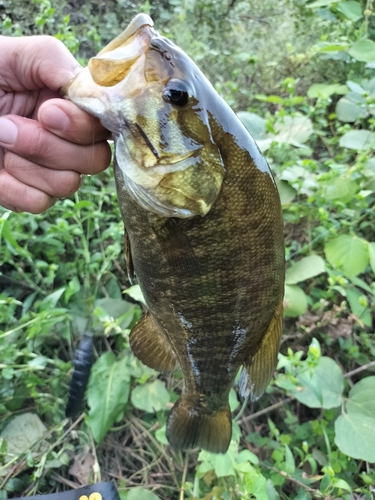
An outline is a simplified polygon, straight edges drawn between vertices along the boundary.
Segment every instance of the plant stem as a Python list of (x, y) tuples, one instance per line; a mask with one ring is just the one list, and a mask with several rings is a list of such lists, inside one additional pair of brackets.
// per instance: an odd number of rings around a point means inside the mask
[(187, 452), (184, 466), (183, 473), (181, 481), (180, 493), (179, 500), (184, 500), (185, 495), (185, 491), (184, 484), (186, 480), (187, 470), (188, 469), (189, 453)]
[(354, 375), (363, 371), (370, 367), (375, 366), (375, 361), (371, 361), (373, 362), (368, 363), (365, 365), (363, 365), (345, 374), (344, 375), (345, 378), (349, 378)]
[(268, 413), (284, 405), (285, 404), (290, 402), (296, 398), (293, 397), (289, 397), (270, 406), (253, 414), (243, 418), (237, 423), (241, 423), (250, 421), (255, 419), (260, 416)]

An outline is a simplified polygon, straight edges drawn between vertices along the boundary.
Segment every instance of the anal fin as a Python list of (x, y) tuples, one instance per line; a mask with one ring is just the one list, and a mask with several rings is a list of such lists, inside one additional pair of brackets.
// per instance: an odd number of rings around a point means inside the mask
[(245, 398), (249, 397), (251, 401), (256, 401), (264, 392), (267, 387), (276, 367), (282, 332), (283, 312), (282, 299), (279, 305), (276, 309), (273, 317), (259, 349), (255, 355), (250, 357), (245, 363), (240, 376), (239, 385), (239, 391), (241, 396)]
[(136, 325), (132, 330), (130, 336), (130, 345), (135, 356), (146, 365), (151, 368), (161, 372), (171, 372), (177, 369), (179, 365), (174, 351), (170, 343), (151, 313), (147, 313)]

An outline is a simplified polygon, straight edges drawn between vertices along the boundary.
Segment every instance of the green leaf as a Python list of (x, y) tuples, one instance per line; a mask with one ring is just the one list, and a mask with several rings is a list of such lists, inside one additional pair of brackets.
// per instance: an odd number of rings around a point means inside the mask
[(249, 112), (238, 112), (237, 115), (255, 140), (265, 138), (267, 130), (266, 129), (265, 120), (257, 114)]
[(285, 472), (287, 472), (289, 474), (293, 474), (293, 473), (295, 470), (295, 463), (293, 455), (289, 447), (290, 446), (285, 445)]
[(365, 415), (357, 413), (347, 413), (339, 416), (335, 423), (335, 443), (343, 454), (353, 458), (366, 461), (371, 463), (375, 462), (375, 418)]
[(333, 3), (338, 0), (317, 0), (314, 2), (306, 5), (307, 8), (315, 8), (327, 6)]
[(160, 497), (156, 495), (150, 491), (145, 489), (136, 487), (137, 488), (132, 488), (128, 490), (127, 500), (160, 500)]
[(93, 366), (88, 389), (88, 403), (90, 408), (89, 415), (89, 424), (96, 442), (100, 443), (110, 428), (124, 409), (129, 397), (130, 385), (130, 377), (127, 367), (127, 358), (125, 357), (117, 361), (115, 355), (111, 352), (107, 352), (100, 357)]
[(78, 211), (79, 210), (83, 208), (91, 208), (95, 209), (96, 208), (94, 203), (88, 200), (83, 200), (74, 204), (74, 209)]
[(367, 326), (372, 328), (372, 315), (369, 306), (361, 303), (361, 299), (364, 297), (362, 293), (354, 287), (350, 287), (346, 289), (346, 296), (350, 306), (351, 310), (355, 316)]
[(369, 255), (370, 263), (372, 270), (375, 274), (375, 243), (373, 242), (368, 242)]
[(229, 404), (231, 412), (233, 412), (239, 407), (240, 403), (238, 399), (236, 391), (232, 388), (231, 389), (229, 395)]
[[(9, 455), (6, 459), (6, 462), (16, 456), (26, 452), (47, 433), (47, 428), (37, 414), (29, 412), (16, 416), (10, 419), (1, 431), (0, 437), (7, 441), (7, 451)], [(40, 442), (34, 450), (37, 451), (45, 448), (45, 443)]]
[(166, 434), (166, 424), (164, 424), (161, 428), (156, 430), (155, 435), (156, 439), (162, 444), (164, 445), (168, 445), (169, 443)]
[(53, 292), (44, 298), (41, 304), (41, 309), (46, 310), (56, 308), (58, 301), (65, 291), (65, 287), (57, 290)]
[(363, 379), (359, 382), (353, 386), (349, 393), (349, 398), (346, 403), (346, 411), (349, 413), (358, 413), (370, 417), (375, 418), (375, 376), (370, 376)]
[(336, 94), (347, 94), (347, 88), (345, 85), (337, 84), (314, 84), (309, 87), (307, 94), (309, 98), (319, 98), (328, 99), (331, 95)]
[(359, 20), (362, 16), (362, 8), (360, 3), (358, 2), (349, 0), (344, 2), (340, 1), (337, 6), (337, 10), (342, 13), (350, 20), (355, 21)]
[(367, 266), (369, 262), (369, 253), (367, 243), (363, 240), (357, 237), (353, 237), (348, 235), (341, 235), (326, 244), (324, 249), (327, 260), (332, 266), (341, 270), (343, 274), (349, 277), (355, 276), (362, 272)]
[(375, 44), (372, 40), (364, 39), (354, 43), (348, 51), (349, 55), (358, 61), (370, 63), (369, 62), (375, 61)]
[(349, 92), (339, 100), (336, 106), (336, 115), (339, 120), (348, 123), (353, 123), (358, 119), (367, 117), (368, 113), (366, 105), (366, 99), (362, 95), (355, 92)]
[(297, 192), (288, 182), (278, 179), (276, 179), (276, 183), (278, 190), (280, 198), (281, 203), (283, 206), (288, 205), (292, 202), (295, 197)]
[(293, 285), (316, 276), (324, 272), (325, 272), (325, 267), (324, 260), (320, 257), (316, 255), (309, 255), (311, 256), (305, 257), (287, 269), (286, 274), (286, 284)]
[(288, 143), (297, 146), (299, 146), (307, 141), (313, 133), (313, 128), (311, 120), (305, 116), (298, 116), (292, 117), (287, 115), (281, 121), (281, 119), (276, 122), (274, 128), (277, 133), (273, 139), (274, 141), (282, 143)]
[(156, 381), (135, 387), (131, 394), (131, 403), (137, 408), (145, 411), (151, 413), (162, 410), (165, 410), (170, 400), (170, 396), (163, 382), (159, 380), (154, 380)]
[(358, 186), (353, 180), (341, 177), (337, 177), (322, 183), (322, 187), (323, 195), (327, 200), (338, 200), (344, 203), (348, 203), (355, 195), (358, 190)]
[(198, 460), (204, 463), (197, 468), (203, 470), (206, 472), (210, 470), (214, 470), (217, 477), (234, 476), (236, 474), (235, 470), (238, 463), (237, 461), (238, 453), (238, 445), (233, 439), (227, 452), (223, 454), (217, 454), (208, 452), (203, 450), (199, 453)]
[(307, 307), (307, 301), (306, 296), (303, 290), (299, 286), (286, 284), (285, 286), (284, 307), (284, 315), (290, 317), (297, 317), (301, 315), (306, 311)]
[(145, 300), (139, 285), (134, 285), (125, 290), (124, 294), (126, 294), (128, 295), (136, 301), (145, 304)]
[(31, 257), (30, 253), (26, 250), (22, 248), (14, 238), (13, 231), (10, 223), (8, 219), (8, 212), (6, 212), (0, 220), (0, 236), (4, 238), (10, 246), (13, 254), (27, 257)]
[(345, 147), (345, 148), (359, 151), (362, 150), (366, 150), (375, 146), (375, 133), (368, 130), (351, 130), (343, 135), (340, 139), (339, 143), (341, 147)]
[(313, 369), (307, 369), (297, 376), (298, 387), (291, 392), (297, 400), (311, 408), (323, 408), (327, 409), (340, 406), (342, 402), (343, 380), (342, 372), (336, 362), (330, 358), (326, 357), (321, 357), (317, 366)]

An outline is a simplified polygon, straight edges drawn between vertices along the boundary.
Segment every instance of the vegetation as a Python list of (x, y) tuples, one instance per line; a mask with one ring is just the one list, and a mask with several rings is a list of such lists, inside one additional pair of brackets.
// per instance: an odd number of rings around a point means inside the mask
[[(60, 201), (45, 214), (35, 216), (0, 210), (0, 429), (0, 498), (58, 491), (78, 484), (102, 480), (116, 481), (122, 500), (189, 499), (365, 499), (375, 498), (375, 346), (373, 316), (375, 297), (375, 156), (375, 30), (373, 20), (373, 0), (264, 0), (221, 0), (91, 1), (70, 3), (36, 0), (29, 4), (15, 0), (4, 0), (1, 5), (3, 34), (49, 33), (60, 38), (83, 63), (124, 27), (134, 13), (141, 11), (151, 13), (159, 31), (171, 38), (205, 68), (213, 84), (239, 114), (269, 160), (280, 189), (284, 213), (287, 268), (284, 337), (276, 377), (259, 402), (241, 407), (234, 389), (231, 393), (231, 405), (235, 418), (232, 443), (226, 455), (213, 455), (203, 451), (177, 452), (168, 447), (165, 435), (166, 414), (180, 391), (181, 376), (163, 377), (139, 363), (130, 353), (128, 334), (142, 313), (142, 299), (138, 288), (128, 286), (123, 255), (123, 230), (111, 171), (86, 180), (78, 195)], [(88, 411), (72, 422), (65, 419), (64, 411), (72, 368), (73, 348), (86, 328), (95, 332), (96, 359), (88, 391)]]

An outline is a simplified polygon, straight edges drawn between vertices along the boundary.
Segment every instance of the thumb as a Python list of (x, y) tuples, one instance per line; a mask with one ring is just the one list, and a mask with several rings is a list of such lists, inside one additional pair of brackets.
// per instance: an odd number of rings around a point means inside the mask
[(82, 68), (62, 42), (53, 37), (47, 36), (32, 36), (28, 37), (0, 37), (1, 50), (0, 59), (0, 67), (2, 68), (0, 78), (0, 85), (3, 90), (8, 91), (16, 91), (35, 90), (47, 87), (52, 90), (56, 91), (76, 75)]

